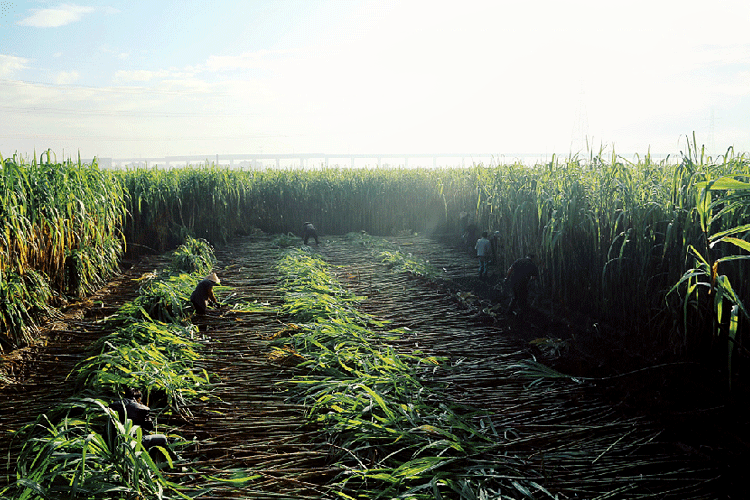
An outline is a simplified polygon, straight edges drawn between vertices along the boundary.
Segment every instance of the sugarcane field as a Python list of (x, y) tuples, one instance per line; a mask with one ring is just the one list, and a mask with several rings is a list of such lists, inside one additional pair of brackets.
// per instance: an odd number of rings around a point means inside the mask
[(14, 0), (0, 5), (0, 500), (745, 500), (750, 437), (750, 2), (629, 1), (225, 0)]
[(750, 450), (750, 350), (750, 157), (730, 151), (718, 160), (704, 157), (694, 142), (679, 161), (624, 160), (616, 155), (560, 158), (530, 166), (516, 163), (450, 168), (232, 168), (209, 162), (172, 168), (104, 168), (94, 161), (58, 160), (50, 150), (32, 158), (0, 156), (0, 393), (1, 499), (588, 499), (744, 499), (744, 459)]

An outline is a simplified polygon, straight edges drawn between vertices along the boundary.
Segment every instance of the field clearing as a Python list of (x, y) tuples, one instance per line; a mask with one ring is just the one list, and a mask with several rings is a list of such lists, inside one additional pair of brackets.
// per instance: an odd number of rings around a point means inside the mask
[[(377, 318), (391, 320), (392, 326), (408, 327), (411, 333), (394, 342), (398, 351), (408, 354), (416, 349), (450, 358), (450, 368), (435, 371), (432, 381), (444, 385), (446, 400), (484, 410), (506, 438), (480, 455), (465, 458), (475, 476), (466, 479), (492, 484), (508, 474), (507, 462), (513, 462), (514, 480), (533, 480), (561, 498), (725, 498), (740, 481), (733, 475), (746, 448), (740, 441), (729, 447), (731, 436), (710, 444), (671, 427), (647, 412), (626, 411), (594, 383), (579, 383), (567, 378), (536, 380), (520, 376), (519, 363), (539, 354), (527, 341), (548, 335), (554, 326), (540, 320), (532, 327), (494, 320), (481, 312), (481, 294), (471, 286), (476, 262), (465, 253), (420, 235), (388, 238), (402, 250), (426, 259), (444, 275), (434, 282), (389, 270), (368, 251), (340, 237), (327, 237), (314, 249), (330, 264), (340, 282), (355, 293), (369, 297), (360, 307)], [(195, 321), (211, 341), (202, 366), (222, 379), (215, 392), (224, 403), (192, 408), (193, 419), (158, 423), (196, 442), (182, 454), (202, 474), (229, 478), (238, 470), (260, 476), (239, 489), (219, 485), (196, 498), (336, 498), (331, 482), (342, 470), (331, 459), (341, 452), (323, 439), (323, 431), (305, 421), (305, 408), (288, 398), (285, 383), (296, 369), (270, 360), (268, 338), (284, 327), (284, 320), (273, 312), (281, 302), (274, 265), (281, 253), (266, 236), (238, 239), (217, 251), (217, 272), (230, 291), (223, 293), (269, 305), (268, 312), (225, 312)], [(88, 343), (104, 333), (95, 321), (135, 294), (137, 283), (133, 279), (166, 263), (162, 258), (144, 258), (102, 290), (82, 310), (71, 310), (65, 319), (47, 326), (48, 346), (22, 350), (5, 360), (5, 371), (13, 382), (0, 388), (5, 402), (0, 420), (4, 450), (8, 448), (8, 431), (30, 421), (73, 392), (65, 379)], [(205, 478), (188, 472), (174, 472), (186, 485), (205, 486)], [(461, 287), (476, 293), (477, 302), (462, 302), (455, 291)], [(4, 460), (0, 487), (7, 483), (10, 460)]]

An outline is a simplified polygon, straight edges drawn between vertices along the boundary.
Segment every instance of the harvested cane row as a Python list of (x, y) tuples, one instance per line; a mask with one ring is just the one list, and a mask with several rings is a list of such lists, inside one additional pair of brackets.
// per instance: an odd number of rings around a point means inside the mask
[(318, 437), (320, 432), (306, 421), (304, 407), (290, 400), (282, 384), (294, 369), (271, 361), (268, 339), (283, 327), (276, 310), (281, 301), (273, 265), (279, 256), (279, 250), (271, 246), (269, 238), (254, 238), (235, 241), (217, 252), (219, 274), (223, 285), (231, 288), (220, 300), (225, 301), (246, 300), (268, 306), (253, 312), (228, 311), (193, 320), (211, 341), (201, 366), (209, 372), (218, 375), (220, 380), (214, 392), (221, 402), (193, 409), (194, 418), (176, 430), (184, 436), (196, 436), (198, 445), (183, 455), (203, 475), (185, 483), (200, 488), (205, 486), (207, 476), (223, 479), (226, 483), (212, 483), (210, 490), (198, 497), (202, 499), (231, 498), (277, 499), (282, 498), (330, 498), (325, 483), (339, 471), (328, 462), (328, 446)]
[[(488, 489), (499, 481), (534, 481), (563, 498), (692, 498), (721, 497), (732, 488), (724, 467), (681, 443), (661, 439), (668, 429), (643, 417), (625, 416), (595, 391), (591, 384), (567, 378), (532, 378), (531, 352), (527, 342), (513, 335), (507, 322), (488, 323), (486, 319), (472, 311), (460, 311), (457, 300), (439, 287), (430, 286), (423, 280), (389, 274), (369, 252), (355, 252), (345, 245), (332, 244), (320, 247), (320, 251), (333, 266), (341, 266), (339, 276), (357, 276), (347, 281), (357, 294), (378, 291), (362, 304), (365, 311), (379, 318), (400, 318), (399, 323), (413, 325), (411, 334), (398, 345), (406, 353), (416, 349), (450, 357), (451, 368), (433, 380), (446, 384), (446, 396), (452, 402), (484, 410), (503, 439), (479, 455), (467, 458), (476, 474), (475, 484), (486, 483)], [(415, 237), (408, 240), (392, 239), (402, 249), (430, 262), (437, 268), (452, 269), (453, 276), (462, 277), (476, 269), (466, 255), (424, 238)], [(515, 476), (490, 471), (502, 469), (514, 463)]]
[(0, 436), (7, 459), (0, 462), (0, 489), (15, 480), (15, 461), (24, 443), (12, 438), (12, 433), (35, 421), (38, 416), (47, 412), (75, 394), (75, 384), (67, 378), (76, 365), (85, 358), (87, 348), (99, 338), (112, 332), (112, 325), (100, 320), (137, 296), (138, 285), (135, 280), (145, 273), (165, 265), (165, 259), (152, 257), (142, 259), (85, 300), (71, 305), (60, 317), (49, 323), (42, 329), (44, 341), (2, 356), (2, 371), (6, 380), (0, 386), (0, 397), (4, 401), (0, 417)]

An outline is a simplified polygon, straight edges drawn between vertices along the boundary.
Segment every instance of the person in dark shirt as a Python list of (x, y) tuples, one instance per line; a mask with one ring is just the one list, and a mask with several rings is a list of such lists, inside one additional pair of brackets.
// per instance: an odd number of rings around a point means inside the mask
[(134, 425), (138, 425), (145, 431), (149, 431), (143, 433), (142, 444), (154, 461), (161, 462), (164, 457), (162, 451), (156, 447), (161, 447), (169, 454), (172, 459), (177, 457), (169, 447), (169, 443), (167, 437), (163, 434), (151, 434), (155, 427), (150, 415), (150, 408), (141, 402), (142, 394), (138, 389), (127, 387), (123, 398), (112, 405), (118, 416), (120, 422), (125, 423), (126, 419), (131, 420)]
[(211, 303), (218, 306), (219, 304), (213, 291), (213, 287), (221, 283), (215, 272), (213, 273), (201, 280), (191, 295), (190, 300), (196, 310), (197, 314), (202, 315), (206, 314), (208, 304)]
[(525, 258), (518, 259), (512, 264), (507, 273), (505, 281), (509, 281), (513, 292), (513, 298), (509, 307), (509, 312), (516, 310), (523, 312), (528, 308), (528, 284), (530, 280), (538, 277), (538, 268), (534, 262), (535, 256), (529, 253)]
[(150, 408), (141, 403), (142, 394), (140, 390), (126, 387), (124, 391), (124, 397), (113, 405), (113, 406), (119, 417), (121, 422), (124, 422), (126, 418), (132, 420), (134, 424), (141, 426), (144, 430), (149, 431), (154, 430), (154, 425), (150, 417)]
[(307, 245), (310, 238), (314, 238), (316, 245), (319, 244), (317, 231), (313, 224), (309, 222), (305, 222), (303, 225), (303, 240), (305, 245)]

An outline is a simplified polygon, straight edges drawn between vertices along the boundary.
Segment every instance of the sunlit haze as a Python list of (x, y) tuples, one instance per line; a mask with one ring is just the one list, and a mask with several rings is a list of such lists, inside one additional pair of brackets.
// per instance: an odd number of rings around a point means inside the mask
[(685, 2), (669, 1), (461, 1), (361, 0), (191, 1), (75, 0), (71, 3), (0, 1), (0, 155), (28, 155), (51, 148), (57, 154), (121, 158), (193, 155), (278, 153), (488, 153), (511, 159), (517, 154), (568, 155), (602, 147), (621, 154), (679, 154), (693, 133), (712, 155), (722, 154), (731, 146), (739, 153), (750, 149), (750, 1)]

